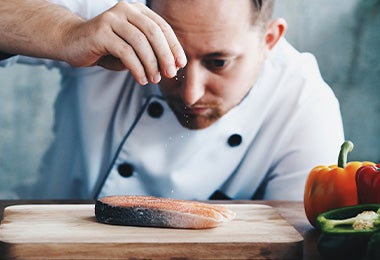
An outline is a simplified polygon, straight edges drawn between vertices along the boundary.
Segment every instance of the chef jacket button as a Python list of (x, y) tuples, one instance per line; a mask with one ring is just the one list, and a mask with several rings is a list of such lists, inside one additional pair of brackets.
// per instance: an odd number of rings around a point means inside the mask
[(230, 147), (234, 147), (238, 146), (242, 143), (242, 139), (241, 135), (237, 134), (235, 134), (231, 135), (228, 139), (228, 141), (227, 141)]
[(123, 163), (119, 165), (118, 165), (117, 169), (119, 174), (123, 177), (131, 177), (133, 174), (134, 168), (132, 164), (128, 163)]
[(162, 116), (164, 109), (162, 105), (158, 102), (153, 102), (148, 106), (148, 110), (147, 110), (149, 115), (154, 118), (158, 118)]

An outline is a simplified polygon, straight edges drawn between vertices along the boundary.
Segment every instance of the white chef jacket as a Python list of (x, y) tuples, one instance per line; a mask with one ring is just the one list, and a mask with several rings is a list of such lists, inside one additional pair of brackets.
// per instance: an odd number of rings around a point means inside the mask
[[(190, 130), (181, 126), (163, 98), (157, 85), (139, 86), (128, 71), (116, 72), (97, 67), (85, 68), (74, 68), (62, 62), (20, 56), (16, 56), (0, 62), (1, 67), (17, 62), (27, 64), (42, 64), (59, 69), (62, 75), (61, 88), (55, 103), (54, 141), (46, 153), (41, 165), (39, 182), (30, 198), (68, 199), (85, 199), (113, 195), (135, 194), (201, 200), (212, 198), (289, 200), (302, 200), (306, 176), (315, 165), (335, 163), (344, 137), (339, 104), (331, 89), (322, 79), (315, 58), (310, 54), (297, 52), (285, 39), (281, 39), (266, 61), (257, 81), (244, 99), (235, 107), (215, 123), (206, 129)], [(114, 5), (115, 1), (54, 0), (84, 17), (90, 18)]]

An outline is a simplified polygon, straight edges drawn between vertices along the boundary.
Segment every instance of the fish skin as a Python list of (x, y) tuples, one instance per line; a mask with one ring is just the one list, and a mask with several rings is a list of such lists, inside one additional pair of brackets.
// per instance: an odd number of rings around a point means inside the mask
[(231, 221), (237, 214), (223, 206), (188, 200), (178, 200), (166, 198), (161, 198), (150, 196), (134, 196), (110, 196), (102, 198), (96, 201), (95, 208), (95, 215), (97, 220), (102, 223), (120, 225), (143, 226), (171, 228), (198, 229), (214, 228), (225, 222)]

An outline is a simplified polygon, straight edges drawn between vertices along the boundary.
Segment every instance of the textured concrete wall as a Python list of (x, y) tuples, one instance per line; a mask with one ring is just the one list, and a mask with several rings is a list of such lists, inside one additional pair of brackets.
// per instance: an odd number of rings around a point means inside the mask
[[(380, 162), (380, 123), (379, 119), (380, 111), (379, 92), (380, 72), (380, 7), (369, 6), (374, 0), (322, 0), (318, 1), (306, 0), (277, 0), (276, 14), (287, 19), (290, 27), (286, 37), (300, 50), (314, 53), (320, 65), (322, 75), (332, 87), (341, 102), (341, 108), (345, 127), (346, 137), (355, 143), (354, 151), (350, 155), (350, 160), (369, 160)], [(22, 182), (32, 182), (35, 175), (38, 170), (38, 165), (44, 151), (51, 140), (52, 112), (55, 96), (59, 88), (59, 76), (56, 70), (47, 70), (42, 67), (29, 67), (18, 65), (8, 68), (0, 68), (0, 198), (10, 197), (8, 190)]]
[(54, 100), (59, 88), (59, 75), (57, 70), (48, 70), (43, 67), (29, 67), (22, 65), (17, 65), (7, 68), (0, 68), (0, 102), (1, 106), (0, 113), (0, 199), (12, 196), (6, 194), (8, 190), (22, 183), (32, 183), (38, 170), (39, 163), (43, 154), (52, 139), (52, 134), (51, 130), (53, 119), (53, 106)]
[(350, 160), (368, 160), (380, 162), (380, 125), (379, 121), (380, 107), (380, 0), (323, 0), (319, 1), (305, 0), (277, 0), (277, 14), (286, 18), (289, 24), (288, 38), (299, 50), (312, 52), (317, 58), (322, 75), (333, 89), (341, 103), (341, 108), (345, 129), (346, 138), (352, 140), (356, 146), (349, 156)]

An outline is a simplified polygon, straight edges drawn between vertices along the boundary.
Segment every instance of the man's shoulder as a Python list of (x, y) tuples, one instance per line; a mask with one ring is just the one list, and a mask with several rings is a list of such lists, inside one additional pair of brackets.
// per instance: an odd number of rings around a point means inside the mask
[[(300, 52), (294, 47), (283, 37), (273, 49), (270, 54), (268, 58), (269, 62), (281, 67), (289, 70), (294, 69), (302, 73), (305, 69), (310, 69), (314, 70), (319, 68), (315, 57), (312, 53), (308, 52)], [(319, 73), (319, 70), (316, 71)]]
[(270, 77), (279, 79), (280, 78), (286, 82), (289, 80), (293, 82), (294, 81), (312, 82), (320, 84), (325, 84), (325, 83), (321, 75), (317, 61), (314, 55), (308, 52), (300, 52), (295, 48), (284, 38), (282, 38), (272, 51), (269, 56), (267, 60), (265, 65), (266, 69), (266, 74), (271, 75)]
[(273, 93), (277, 93), (277, 97), (279, 97), (279, 103), (292, 100), (300, 104), (312, 98), (316, 98), (323, 97), (327, 99), (335, 97), (330, 87), (324, 80), (321, 74), (315, 57), (310, 53), (303, 53), (298, 51), (288, 43), (285, 39), (281, 39), (281, 40), (272, 52), (265, 63), (258, 85), (260, 85), (268, 91)]

